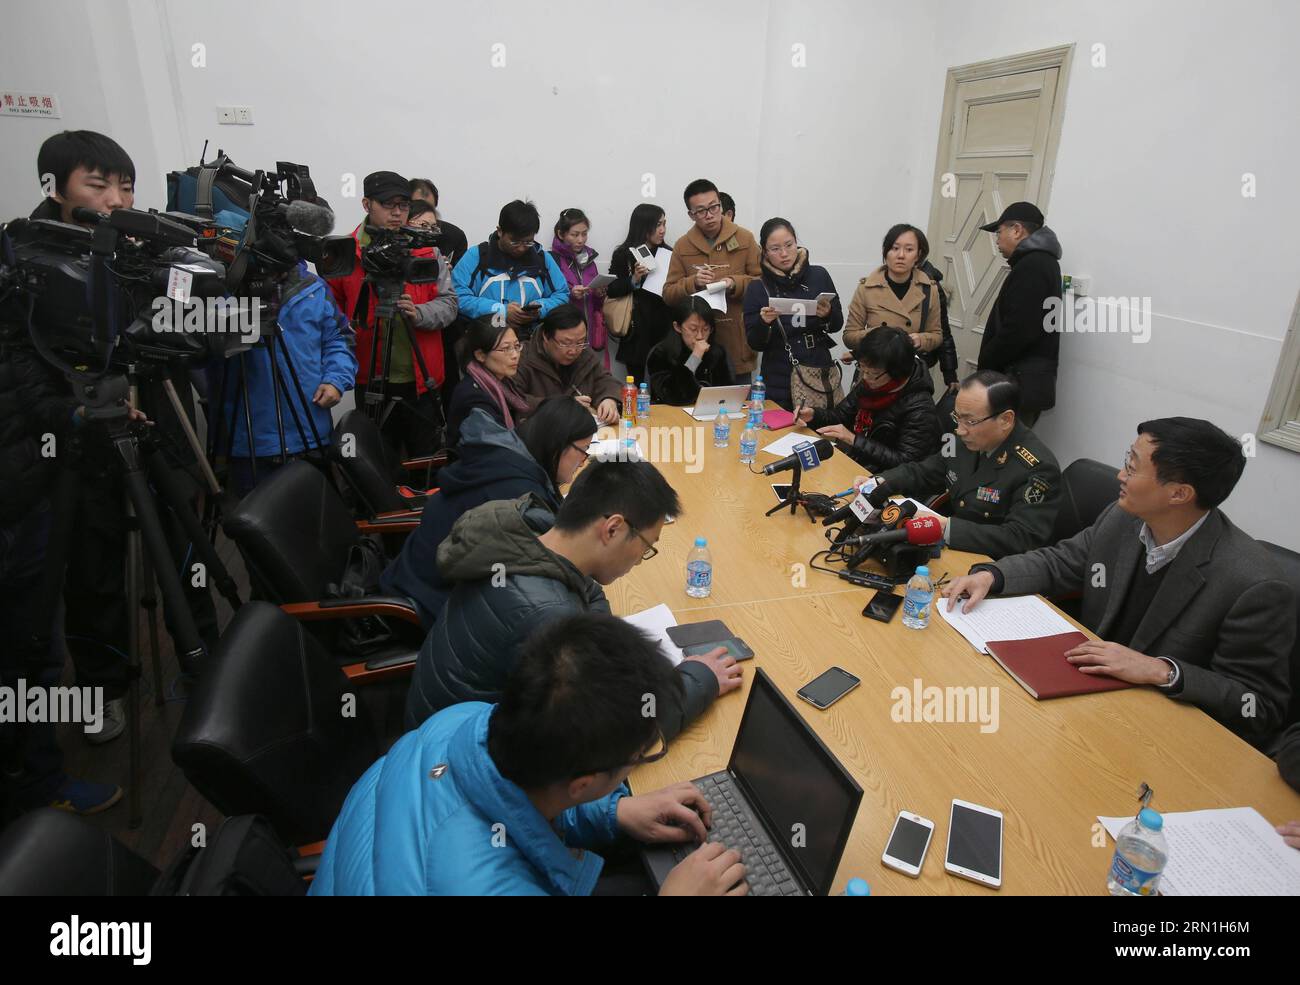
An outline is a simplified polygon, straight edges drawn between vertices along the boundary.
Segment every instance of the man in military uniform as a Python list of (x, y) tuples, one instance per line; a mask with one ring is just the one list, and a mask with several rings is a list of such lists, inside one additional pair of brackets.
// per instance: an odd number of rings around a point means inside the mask
[(1018, 418), (1020, 391), (1018, 384), (1002, 373), (979, 371), (962, 382), (955, 404), (956, 442), (949, 436), (940, 451), (920, 461), (904, 464), (879, 474), (869, 494), (873, 504), (878, 506), (891, 496), (901, 494), (922, 498), (947, 489), (951, 516), (945, 520), (945, 543), (953, 549), (985, 554), (995, 559), (1029, 551), (1049, 544), (1061, 496), (1061, 473), (1053, 453)]

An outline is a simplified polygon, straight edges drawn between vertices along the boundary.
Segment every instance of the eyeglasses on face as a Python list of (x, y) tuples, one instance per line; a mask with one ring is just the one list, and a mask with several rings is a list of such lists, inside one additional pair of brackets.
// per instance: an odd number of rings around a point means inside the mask
[(720, 202), (716, 202), (710, 205), (698, 207), (694, 209), (688, 210), (688, 215), (694, 218), (716, 215), (720, 212), (722, 207)]
[[(658, 549), (648, 541), (644, 537), (641, 532), (624, 518), (630, 531), (639, 539), (646, 548), (641, 557), (641, 561), (648, 561), (657, 555)], [(610, 519), (613, 515), (607, 514), (605, 518)]]
[(980, 424), (992, 419), (998, 415), (991, 415), (981, 418), (960, 417), (954, 412), (949, 415), (955, 424), (970, 429)]
[(556, 337), (552, 341), (558, 348), (573, 351), (579, 351), (587, 347), (589, 340), (585, 337), (580, 340), (574, 341), (562, 341)]
[(523, 352), (524, 344), (517, 341), (513, 343), (502, 344), (494, 347), (493, 351), (505, 353), (513, 352), (518, 353)]
[(667, 755), (669, 748), (668, 742), (659, 725), (655, 723), (655, 736), (650, 747), (654, 751), (640, 754), (628, 763), (622, 763), (614, 766), (582, 771), (586, 773), (611, 773), (627, 767), (634, 768), (659, 761)]

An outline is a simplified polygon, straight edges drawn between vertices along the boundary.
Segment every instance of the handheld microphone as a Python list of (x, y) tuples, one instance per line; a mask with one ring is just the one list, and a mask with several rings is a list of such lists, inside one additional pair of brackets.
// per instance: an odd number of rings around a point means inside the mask
[(914, 517), (906, 520), (902, 525), (893, 529), (859, 535), (845, 539), (844, 546), (849, 547), (881, 546), (897, 543), (906, 543), (911, 546), (930, 546), (942, 540), (943, 534), (942, 524), (934, 518), (929, 516), (918, 518)]
[(853, 538), (851, 544), (846, 540), (841, 546), (841, 550), (856, 546), (856, 552), (845, 562), (849, 568), (855, 568), (865, 560), (879, 545), (906, 539), (906, 534), (883, 542), (877, 539), (891, 532), (897, 533), (899, 527), (914, 516), (917, 510), (916, 504), (909, 501), (902, 503), (890, 503), (881, 510), (879, 519), (880, 527), (867, 534), (860, 534)]
[(833, 446), (830, 440), (823, 438), (809, 443), (809, 447), (803, 449), (803, 454), (797, 452), (763, 468), (763, 475), (768, 476), (792, 469), (798, 466), (805, 470), (815, 468), (823, 461), (831, 457), (834, 452)]
[(868, 499), (872, 506), (878, 509), (882, 508), (889, 499), (891, 492), (886, 489), (886, 483), (882, 481), (877, 483), (868, 495)]

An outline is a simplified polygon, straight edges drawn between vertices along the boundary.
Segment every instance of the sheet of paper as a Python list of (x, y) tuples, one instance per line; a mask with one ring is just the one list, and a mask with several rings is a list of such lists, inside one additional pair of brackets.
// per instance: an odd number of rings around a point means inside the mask
[(804, 442), (809, 442), (817, 440), (816, 436), (797, 432), (789, 432), (763, 448), (762, 451), (781, 457), (793, 454), (794, 445)]
[(681, 648), (677, 647), (668, 636), (666, 630), (677, 625), (676, 620), (668, 606), (663, 603), (650, 609), (623, 617), (628, 622), (657, 639), (664, 654), (674, 666), (681, 663), (684, 658)]
[(808, 299), (773, 297), (769, 297), (768, 304), (782, 316), (792, 316), (802, 311), (805, 318), (815, 317), (817, 303), (815, 299)]
[[(1209, 896), (1218, 895), (1271, 896), (1300, 895), (1300, 852), (1288, 846), (1268, 821), (1252, 807), (1162, 813), (1169, 850), (1169, 860), (1160, 881), (1159, 892), (1171, 896)], [(1133, 817), (1099, 817), (1100, 821), (1113, 839)]]
[(630, 450), (625, 441), (617, 438), (607, 438), (592, 441), (588, 449), (589, 456), (603, 461), (646, 461), (645, 452), (638, 442)]
[(641, 286), (645, 290), (662, 297), (662, 295), (672, 255), (670, 250), (663, 248), (658, 248), (654, 256), (656, 265)]
[(974, 646), (980, 652), (987, 653), (987, 641), (1028, 639), (1078, 631), (1038, 596), (1014, 596), (1006, 598), (986, 598), (971, 613), (962, 614), (960, 603), (949, 612), (948, 599), (938, 598), (935, 604), (944, 619)]
[(721, 292), (713, 292), (707, 289), (695, 293), (691, 296), (703, 298), (713, 308), (717, 311), (725, 313), (727, 309), (725, 293)]

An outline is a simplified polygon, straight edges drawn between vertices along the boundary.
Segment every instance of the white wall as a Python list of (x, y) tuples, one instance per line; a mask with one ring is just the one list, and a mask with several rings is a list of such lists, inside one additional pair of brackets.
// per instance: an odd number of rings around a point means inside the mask
[[(49, 0), (8, 11), (0, 52), (0, 84), (58, 93), (65, 115), (57, 122), (0, 118), (0, 216), (28, 212), (40, 193), (33, 159), (42, 139), (61, 129), (85, 127), (109, 132), (131, 151), (140, 173), (138, 206), (163, 206), (163, 172), (196, 162), (205, 137), (246, 167), (271, 166), (281, 158), (308, 164), (345, 230), (358, 221), (361, 204), (341, 196), (342, 178), (384, 168), (437, 181), (444, 215), (475, 241), (489, 233), (501, 204), (516, 196), (533, 197), (542, 213), (544, 242), (560, 208), (579, 205), (593, 218), (592, 245), (608, 257), (650, 172), (673, 239), (688, 226), (679, 191), (690, 178), (707, 175), (737, 198), (739, 223), (755, 230), (769, 215), (785, 215), (845, 296), (878, 258), (879, 240), (890, 223), (927, 219), (945, 74), (951, 66), (1072, 42), (1077, 45), (1047, 220), (1065, 245), (1065, 270), (1093, 276), (1093, 294), (1150, 296), (1155, 314), (1152, 342), (1143, 347), (1121, 336), (1063, 338), (1059, 405), (1038, 426), (1063, 463), (1085, 455), (1116, 463), (1140, 419), (1177, 413), (1209, 418), (1237, 435), (1255, 431), (1300, 281), (1291, 231), (1300, 212), (1300, 193), (1288, 167), (1300, 154), (1300, 136), (1287, 100), (1300, 86), (1300, 72), (1285, 46), (1300, 34), (1300, 8), (1284, 3), (1093, 2), (1086, 5), (1005, 0), (900, 5), (846, 0), (659, 2), (639, 15), (633, 5), (502, 0), (473, 4), (380, 0), (361, 5), (325, 0), (308, 3)], [(1294, 508), (1300, 456), (1263, 444), (1226, 509), (1248, 531), (1300, 550), (1300, 511)], [(216, 126), (217, 104), (252, 105), (255, 127)], [(1241, 197), (1241, 174), (1257, 175), (1258, 197)], [(1106, 68), (1091, 66), (1091, 46), (1106, 44)], [(206, 45), (206, 68), (190, 64), (195, 43)], [(497, 43), (505, 45), (505, 67), (490, 64)], [(806, 66), (792, 65), (793, 45), (804, 45)]]

